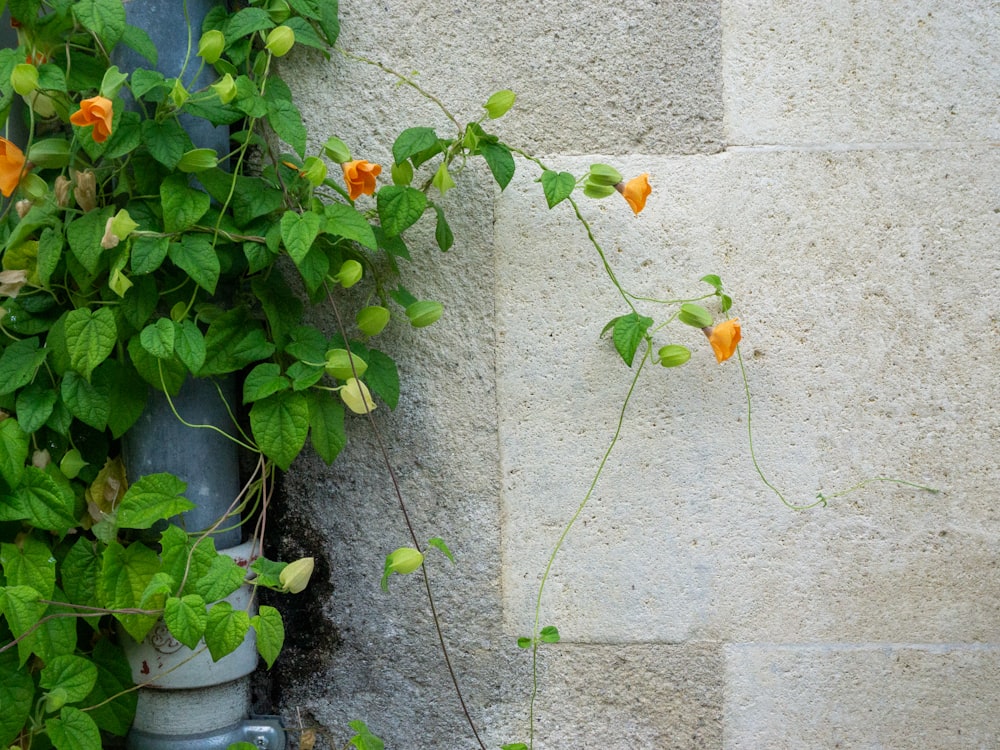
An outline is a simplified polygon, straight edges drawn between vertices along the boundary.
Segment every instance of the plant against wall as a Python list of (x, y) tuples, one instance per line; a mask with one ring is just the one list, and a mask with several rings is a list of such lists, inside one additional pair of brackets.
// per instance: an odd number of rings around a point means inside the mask
[[(275, 72), (274, 60), (301, 44), (327, 52), (338, 36), (337, 5), (327, 0), (255, 0), (235, 11), (212, 11), (202, 29), (192, 29), (187, 66), (210, 70), (213, 83), (195, 91), (155, 70), (156, 50), (145, 33), (127, 24), (121, 0), (9, 0), (20, 45), (0, 52), (1, 117), (23, 118), (27, 139), (0, 138), (0, 192), (9, 199), (0, 218), (0, 703), (0, 744), (99, 749), (102, 733), (125, 734), (135, 708), (135, 691), (115, 633), (119, 627), (140, 641), (161, 617), (177, 640), (219, 658), (238, 647), (251, 627), (268, 666), (278, 657), (285, 633), (279, 612), (263, 605), (254, 616), (221, 600), (245, 582), (294, 593), (306, 586), (312, 561), (274, 562), (258, 556), (249, 573), (216, 550), (208, 532), (189, 533), (172, 518), (190, 508), (183, 481), (166, 473), (129, 478), (120, 458), (120, 440), (141, 415), (150, 387), (173, 397), (187, 379), (243, 375), (242, 404), (229, 404), (234, 420), (220, 429), (257, 459), (252, 475), (216, 527), (256, 518), (249, 535), (259, 540), (276, 471), (287, 469), (307, 443), (329, 463), (345, 445), (344, 414), (369, 414), (380, 403), (396, 407), (400, 382), (394, 361), (371, 342), (394, 319), (421, 328), (439, 320), (443, 305), (417, 296), (399, 282), (400, 266), (411, 254), (403, 233), (417, 222), (432, 222), (438, 249), (448, 251), (455, 239), (436, 197), (455, 187), (453, 176), (470, 159), (482, 158), (501, 190), (511, 181), (518, 155), (538, 168), (540, 188), (549, 207), (568, 205), (585, 230), (626, 308), (604, 331), (637, 380), (646, 362), (678, 367), (692, 356), (684, 344), (653, 344), (674, 321), (700, 328), (720, 363), (733, 355), (740, 338), (738, 320), (717, 320), (700, 302), (712, 298), (724, 317), (732, 305), (717, 275), (704, 276), (705, 293), (686, 300), (647, 300), (628, 293), (618, 282), (575, 197), (621, 196), (636, 215), (651, 191), (646, 175), (627, 180), (611, 166), (597, 164), (578, 179), (502, 142), (485, 129), (515, 103), (512, 91), (494, 93), (477, 120), (465, 123), (441, 107), (456, 129), (447, 136), (420, 125), (405, 129), (393, 143), (391, 169), (352, 157), (348, 133), (330, 136), (320, 153), (308, 153), (309, 136), (287, 85)], [(383, 579), (420, 570), (427, 545), (451, 555), (443, 539), (422, 544), (414, 532), (411, 544), (387, 555)], [(232, 150), (224, 155), (192, 143), (182, 117), (231, 128)], [(332, 337), (304, 321), (307, 304), (331, 304), (342, 325)], [(113, 64), (112, 53), (123, 45), (150, 62), (125, 74)], [(538, 627), (520, 645), (533, 648), (558, 639), (558, 630)], [(349, 742), (362, 749), (381, 746), (361, 721)], [(640, 311), (639, 303), (666, 306), (660, 323)]]

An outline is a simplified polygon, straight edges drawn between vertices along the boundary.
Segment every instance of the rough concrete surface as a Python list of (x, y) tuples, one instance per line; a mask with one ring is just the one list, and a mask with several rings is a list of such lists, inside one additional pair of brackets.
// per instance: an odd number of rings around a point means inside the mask
[[(541, 649), (535, 748), (991, 748), (999, 745), (1000, 515), (995, 502), (1000, 434), (1000, 252), (1000, 119), (1000, 6), (991, 0), (790, 2), (781, 0), (500, 3), (340, 0), (344, 46), (415, 78), (466, 122), (494, 89), (511, 87), (520, 95), (513, 112), (492, 125), (504, 140), (540, 153), (551, 167), (580, 175), (595, 161), (613, 163), (628, 177), (647, 171), (655, 190), (638, 218), (617, 195), (580, 204), (622, 285), (637, 296), (676, 299), (703, 294), (702, 274), (720, 274), (744, 326), (742, 354), (753, 397), (753, 439), (760, 468), (791, 503), (809, 503), (822, 490), (830, 507), (793, 512), (758, 478), (747, 444), (747, 409), (738, 360), (717, 365), (700, 331), (671, 324), (655, 342), (688, 344), (695, 356), (677, 371), (646, 366), (603, 477), (556, 560), (542, 603), (541, 624), (557, 624), (564, 641)], [(446, 303), (446, 318), (425, 332), (395, 327), (380, 345), (399, 359), (404, 389), (398, 410), (375, 413), (418, 536), (446, 538), (458, 561), (429, 558), (436, 602), (470, 711), (488, 748), (526, 740), (531, 661), (514, 640), (531, 632), (538, 581), (555, 542), (582, 499), (613, 434), (631, 375), (599, 332), (610, 318), (628, 312), (569, 206), (546, 209), (532, 164), (518, 162), (518, 175), (502, 195), (475, 169), (447, 197), (457, 247), (437, 254), (424, 226), (412, 234), (411, 290)], [(475, 749), (441, 659), (419, 577), (394, 578), (388, 596), (377, 589), (385, 554), (409, 540), (376, 440), (361, 419), (350, 422), (351, 443), (332, 468), (306, 456), (288, 472), (276, 542), (319, 556), (318, 585), (294, 616), (288, 653), (272, 671), (273, 692), (289, 724), (316, 723), (322, 747), (344, 747), (352, 719), (362, 719), (394, 749)], [(362, 157), (388, 164), (392, 141), (403, 126), (454, 127), (436, 107), (374, 66), (308, 53), (281, 62), (315, 137), (338, 134)], [(841, 497), (834, 494), (871, 477), (896, 477), (941, 489), (938, 494), (880, 481)]]

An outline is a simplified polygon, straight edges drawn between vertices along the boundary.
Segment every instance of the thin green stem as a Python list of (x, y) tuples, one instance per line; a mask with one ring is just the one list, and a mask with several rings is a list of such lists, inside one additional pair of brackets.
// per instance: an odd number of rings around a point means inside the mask
[(620, 409), (614, 434), (598, 465), (597, 469), (583, 498), (573, 515), (563, 529), (555, 545), (550, 554), (540, 581), (536, 601), (532, 639), (532, 688), (529, 706), (529, 748), (534, 748), (534, 709), (538, 692), (538, 655), (541, 612), (543, 593), (556, 558), (571, 530), (588, 504), (609, 459), (621, 435), (627, 409), (636, 390), (638, 382), (644, 366), (650, 358), (651, 350), (647, 343), (647, 347), (633, 377)]

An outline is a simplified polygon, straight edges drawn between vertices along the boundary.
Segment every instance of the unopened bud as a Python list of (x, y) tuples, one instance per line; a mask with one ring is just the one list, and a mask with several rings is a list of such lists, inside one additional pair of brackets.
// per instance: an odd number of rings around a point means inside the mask
[(324, 145), (324, 152), (327, 157), (335, 163), (341, 164), (351, 161), (351, 152), (347, 145), (340, 139), (336, 137), (330, 137)]
[(314, 557), (307, 557), (295, 561), (289, 564), (283, 569), (279, 575), (279, 581), (283, 590), (288, 593), (297, 594), (304, 590), (308, 584), (314, 569)]
[(174, 84), (171, 90), (170, 95), (175, 107), (179, 108), (183, 106), (185, 102), (189, 99), (190, 95), (180, 80), (181, 79), (176, 79)]
[(516, 96), (512, 90), (501, 90), (491, 95), (487, 102), (483, 105), (490, 119), (497, 119), (506, 113), (513, 106)]
[(326, 353), (325, 372), (338, 380), (346, 380), (353, 377), (361, 377), (366, 372), (368, 365), (363, 359), (345, 349), (331, 349)]
[(293, 46), (295, 41), (295, 34), (291, 27), (282, 25), (276, 27), (270, 31), (266, 39), (265, 48), (269, 51), (276, 57), (281, 57), (288, 53)]
[(685, 364), (692, 356), (688, 348), (681, 345), (668, 345), (661, 348), (658, 353), (659, 361), (663, 367), (676, 367)]
[(681, 323), (698, 328), (705, 328), (711, 326), (714, 321), (710, 312), (702, 306), (692, 303), (683, 303), (677, 316)]
[(68, 140), (61, 138), (47, 138), (33, 142), (28, 150), (27, 159), (40, 168), (49, 169), (59, 169), (67, 165), (70, 159), (70, 144)]
[(223, 33), (218, 30), (211, 30), (204, 33), (199, 41), (198, 54), (208, 65), (214, 65), (220, 58), (225, 47), (225, 38)]
[(216, 151), (210, 148), (197, 148), (185, 152), (176, 166), (181, 172), (192, 173), (204, 171), (215, 168), (218, 164), (218, 157)]
[(26, 96), (36, 90), (38, 86), (39, 75), (38, 70), (34, 65), (24, 63), (14, 66), (10, 79), (15, 92), (23, 96)]
[(387, 308), (380, 306), (368, 306), (360, 310), (356, 316), (356, 322), (359, 330), (367, 336), (374, 336), (379, 334), (383, 330), (390, 320), (390, 313)]
[(320, 158), (315, 156), (311, 156), (306, 158), (300, 173), (309, 183), (315, 187), (321, 185), (326, 178), (327, 174), (327, 168), (326, 163)]
[(425, 300), (415, 302), (408, 306), (405, 310), (407, 316), (412, 326), (418, 328), (429, 326), (437, 321), (443, 313), (443, 305), (435, 301)]
[(216, 94), (223, 104), (227, 104), (235, 98), (237, 94), (237, 87), (231, 73), (227, 73), (215, 83), (211, 84), (210, 87)]
[(23, 219), (34, 205), (30, 199), (21, 199), (15, 203), (14, 207), (18, 217)]
[(591, 165), (589, 172), (586, 180), (596, 185), (608, 186), (612, 187), (623, 181), (623, 177), (619, 171), (610, 165), (600, 163), (596, 163)]
[(291, 15), (291, 9), (289, 3), (285, 0), (271, 0), (268, 4), (267, 9), (271, 21), (277, 24), (285, 23)]
[(401, 164), (394, 164), (391, 168), (391, 176), (392, 180), (395, 185), (406, 186), (412, 182), (413, 176), (413, 168), (408, 160), (404, 160)]
[(595, 199), (601, 199), (610, 196), (616, 192), (614, 185), (607, 185), (596, 183), (588, 178), (584, 183), (583, 191), (585, 196)]
[(334, 278), (343, 288), (349, 288), (358, 282), (363, 277), (363, 267), (358, 261), (351, 259), (344, 262)]
[(420, 568), (424, 558), (423, 554), (418, 549), (407, 547), (402, 547), (387, 555), (381, 585), (383, 590), (388, 590), (388, 578), (392, 573), (409, 574)]
[(347, 379), (343, 386), (339, 390), (340, 395), (346, 406), (353, 412), (357, 414), (365, 414), (374, 410), (376, 406), (366, 385), (355, 378), (352, 377)]

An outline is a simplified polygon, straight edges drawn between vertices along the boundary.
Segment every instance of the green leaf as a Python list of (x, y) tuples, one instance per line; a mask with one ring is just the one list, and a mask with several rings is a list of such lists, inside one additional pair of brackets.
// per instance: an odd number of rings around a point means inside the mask
[(101, 729), (123, 737), (131, 726), (137, 702), (136, 691), (132, 689), (131, 669), (120, 647), (111, 643), (107, 637), (98, 640), (91, 654), (91, 659), (98, 669), (98, 679), (95, 688), (85, 701), (84, 705), (93, 707), (89, 713)]
[(119, 0), (80, 0), (73, 5), (73, 12), (76, 18), (82, 26), (95, 34), (101, 41), (105, 49), (110, 50), (122, 37), (126, 28), (126, 16), (124, 6)]
[(170, 525), (162, 534), (160, 539), (162, 563), (162, 570), (173, 578), (180, 586), (183, 581), (185, 587), (189, 586), (193, 587), (193, 583), (207, 574), (213, 562), (218, 556), (212, 537), (201, 537), (197, 542), (184, 531), (175, 525)]
[(243, 584), (247, 572), (237, 564), (232, 558), (222, 554), (217, 554), (211, 561), (205, 574), (195, 582), (195, 592), (209, 602), (221, 600), (233, 593)]
[(440, 551), (453, 563), (455, 562), (454, 557), (444, 540), (438, 537), (435, 537), (428, 540), (428, 544), (436, 548)]
[(66, 691), (66, 702), (75, 703), (83, 700), (92, 690), (96, 682), (98, 674), (97, 668), (89, 659), (76, 655), (62, 655), (56, 657), (46, 664), (40, 674), (39, 684), (43, 688), (50, 691), (57, 688), (61, 688)]
[(131, 484), (121, 501), (118, 511), (118, 524), (121, 528), (144, 529), (149, 528), (159, 521), (193, 509), (196, 505), (180, 495), (187, 489), (187, 484), (169, 473), (147, 474)]
[(320, 215), (310, 211), (299, 214), (292, 211), (288, 211), (282, 215), (280, 224), (282, 241), (296, 265), (300, 264), (312, 246), (322, 227), (322, 219)]
[(714, 274), (710, 274), (702, 277), (700, 281), (711, 285), (715, 290), (717, 294), (721, 294), (723, 290), (722, 282), (720, 276)]
[(28, 434), (23, 430), (17, 419), (6, 419), (0, 423), (0, 476), (11, 487), (16, 487), (19, 483), (24, 470), (29, 448)]
[(14, 495), (26, 513), (27, 518), (31, 524), (41, 529), (53, 531), (63, 534), (78, 524), (75, 514), (75, 498), (68, 488), (58, 483), (46, 473), (33, 466), (26, 466), (19, 488), (15, 490)]
[(143, 57), (153, 65), (157, 65), (158, 55), (157, 49), (148, 34), (141, 28), (129, 25), (126, 26), (120, 41)]
[(150, 119), (142, 121), (141, 140), (154, 158), (170, 170), (175, 168), (185, 152), (193, 148), (190, 138), (176, 119), (167, 119), (160, 122)]
[(56, 575), (55, 560), (48, 545), (41, 541), (27, 536), (18, 544), (4, 543), (0, 544), (0, 561), (8, 585), (29, 587), (40, 593), (43, 598), (52, 597), (55, 587)]
[(616, 349), (626, 364), (631, 368), (638, 346), (645, 337), (648, 330), (654, 321), (650, 317), (640, 316), (635, 312), (615, 319), (613, 327), (613, 341)]
[[(169, 243), (169, 256), (172, 262), (183, 270), (201, 287), (210, 293), (214, 295), (221, 270), (219, 257), (209, 240), (203, 236), (183, 234), (179, 242)], [(209, 196), (205, 195), (207, 201)]]
[(133, 272), (137, 274), (151, 273), (159, 268), (167, 256), (170, 241), (170, 237), (158, 237), (138, 236), (133, 241), (131, 252), (131, 267)]
[(326, 225), (325, 232), (354, 241), (370, 249), (377, 249), (377, 243), (373, 229), (363, 214), (352, 206), (343, 203), (335, 202), (325, 206)]
[(30, 384), (18, 393), (16, 404), (17, 421), (26, 433), (33, 433), (45, 424), (52, 412), (58, 397), (57, 393), (51, 388), (36, 382)]
[[(141, 607), (143, 595), (155, 575), (160, 569), (160, 561), (156, 552), (140, 543), (132, 543), (127, 548), (113, 540), (104, 551), (102, 571), (98, 583), (98, 592), (104, 606), (114, 609), (135, 609)], [(114, 616), (135, 640), (141, 641), (157, 621), (156, 616), (115, 612)]]
[(377, 210), (383, 230), (391, 237), (398, 235), (419, 220), (426, 206), (427, 201), (425, 195), (422, 191), (406, 186), (389, 185), (381, 188), (377, 193)]
[(202, 368), (206, 355), (205, 337), (193, 321), (186, 319), (175, 328), (175, 351), (177, 356), (188, 368), (192, 372), (197, 372)]
[(575, 188), (576, 182), (575, 176), (567, 172), (557, 172), (550, 170), (545, 170), (541, 175), (540, 179), (547, 204), (550, 209), (570, 196)]
[[(58, 656), (73, 653), (77, 643), (77, 618), (72, 616), (73, 612), (61, 604), (55, 604), (47, 607), (38, 617), (33, 625), (37, 623), (38, 627), (33, 630), (18, 644), (19, 658), (25, 661), (32, 652), (42, 661), (46, 663)], [(63, 593), (57, 587), (52, 597), (56, 601), (61, 603), (64, 599)]]
[(350, 744), (354, 745), (358, 750), (384, 750), (384, 744), (382, 740), (371, 732), (365, 722), (358, 720), (349, 722), (349, 725), (357, 734), (350, 739)]
[(60, 571), (65, 592), (71, 602), (88, 606), (100, 606), (97, 597), (97, 578), (100, 571), (100, 565), (101, 561), (93, 541), (82, 536), (77, 539), (61, 563)]
[(213, 660), (218, 660), (241, 645), (250, 627), (250, 618), (247, 612), (234, 609), (230, 603), (222, 601), (218, 603), (209, 611), (205, 634), (205, 641)]
[(175, 174), (166, 178), (160, 185), (160, 195), (165, 231), (170, 232), (182, 232), (194, 226), (197, 222), (208, 210), (211, 204), (211, 198), (207, 193), (189, 186), (187, 176)]
[(309, 407), (303, 393), (284, 391), (255, 402), (250, 411), (250, 422), (255, 441), (262, 452), (283, 470), (287, 470), (304, 445), (309, 427)]
[(88, 272), (93, 275), (97, 273), (105, 256), (105, 252), (101, 245), (107, 221), (112, 215), (113, 207), (110, 206), (86, 212), (80, 217), (70, 222), (66, 229), (66, 236), (73, 255)]
[(54, 231), (50, 227), (46, 227), (42, 232), (39, 240), (38, 249), (37, 270), (40, 286), (48, 288), (51, 276), (55, 273), (62, 255), (65, 242), (65, 238), (62, 233)]
[(393, 157), (396, 164), (400, 164), (412, 156), (435, 146), (438, 142), (438, 136), (432, 128), (426, 127), (413, 127), (402, 131), (396, 139), (392, 148)]
[(315, 294), (322, 286), (324, 281), (330, 273), (330, 260), (328, 255), (320, 246), (314, 246), (296, 266), (310, 295)]
[(225, 313), (214, 320), (209, 327), (205, 337), (205, 343), (208, 354), (199, 376), (222, 374), (235, 371), (253, 363), (270, 357), (274, 350), (274, 345), (269, 342), (259, 322), (253, 319), (245, 307), (238, 307)]
[(144, 349), (153, 356), (162, 359), (170, 359), (174, 354), (176, 330), (174, 322), (168, 318), (159, 318), (156, 322), (145, 327), (140, 333), (140, 342)]
[(207, 624), (208, 614), (205, 601), (202, 597), (195, 594), (190, 594), (179, 598), (175, 597), (168, 598), (165, 604), (164, 621), (174, 638), (189, 648), (194, 649), (202, 638)]
[(300, 157), (304, 157), (306, 146), (307, 134), (298, 109), (291, 101), (280, 99), (268, 102), (267, 122), (273, 129), (278, 136), (292, 147)]
[(280, 350), (287, 345), (291, 332), (302, 321), (303, 306), (297, 295), (290, 288), (280, 273), (272, 273), (265, 277), (258, 276), (253, 279), (251, 287), (265, 314), (271, 333), (271, 338)]
[(483, 141), (480, 145), (480, 150), (496, 181), (502, 190), (508, 185), (515, 171), (515, 163), (509, 148), (500, 144)]
[(110, 355), (117, 341), (117, 330), (114, 313), (108, 306), (92, 311), (83, 307), (70, 311), (65, 318), (66, 343), (70, 357), (70, 366), (88, 381), (94, 369)]
[(257, 649), (269, 669), (272, 667), (284, 644), (285, 631), (281, 615), (273, 606), (261, 605), (258, 614), (251, 619), (251, 624), (257, 633)]
[(5, 348), (0, 356), (0, 395), (5, 395), (13, 392), (27, 384), (34, 378), (36, 370), (46, 358), (48, 350), (44, 348), (39, 349), (39, 341), (37, 337), (16, 341)]
[(0, 746), (6, 746), (13, 742), (26, 722), (31, 712), (34, 694), (34, 686), (31, 674), (27, 671), (19, 668), (17, 659), (11, 650), (0, 654), (0, 705), (3, 709), (0, 713)]
[(123, 361), (108, 359), (94, 372), (93, 382), (96, 389), (114, 395), (108, 400), (110, 410), (107, 419), (107, 426), (111, 431), (114, 438), (119, 438), (138, 420), (145, 408), (148, 397), (148, 388), (137, 371), (128, 360)]
[(96, 381), (92, 384), (87, 382), (83, 376), (71, 371), (65, 374), (61, 387), (61, 396), (64, 404), (75, 417), (86, 424), (99, 430), (103, 430), (107, 425), (107, 421), (110, 415), (110, 392)]
[(306, 394), (309, 410), (309, 438), (315, 451), (327, 464), (331, 464), (346, 444), (347, 440), (344, 423), (344, 407), (330, 393), (309, 391)]
[(243, 388), (243, 403), (245, 404), (265, 398), (270, 395), (291, 388), (291, 383), (287, 378), (281, 375), (281, 369), (279, 365), (272, 363), (263, 363), (256, 366), (245, 378)]
[(560, 640), (560, 635), (558, 629), (554, 626), (545, 626), (540, 630), (539, 637), (540, 641), (544, 643), (558, 643)]
[(517, 640), (517, 647), (521, 649), (526, 649), (531, 647), (533, 643), (532, 639), (528, 637), (519, 637)]
[(244, 8), (233, 15), (228, 21), (224, 30), (227, 40), (231, 42), (260, 30), (268, 30), (276, 26), (265, 9), (258, 8)]
[(64, 706), (60, 712), (59, 718), (51, 718), (46, 721), (46, 729), (50, 739), (56, 750), (101, 750), (102, 746), (99, 728), (92, 718), (86, 712), (71, 706)]
[(436, 215), (435, 240), (442, 251), (447, 252), (452, 246), (454, 242), (454, 235), (447, 221), (443, 210), (435, 204), (434, 208)]
[(363, 379), (373, 393), (383, 400), (391, 409), (395, 409), (398, 403), (400, 392), (400, 382), (398, 369), (394, 360), (380, 351), (372, 349), (360, 356), (368, 363), (368, 368)]

